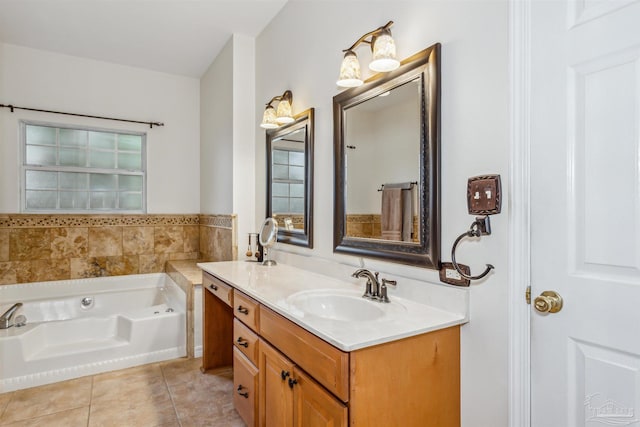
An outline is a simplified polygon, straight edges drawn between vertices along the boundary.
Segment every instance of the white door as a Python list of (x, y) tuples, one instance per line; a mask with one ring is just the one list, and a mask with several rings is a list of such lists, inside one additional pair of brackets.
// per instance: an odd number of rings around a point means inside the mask
[(640, 5), (640, 1), (622, 0), (532, 0), (531, 8), (531, 300), (546, 290), (556, 291), (564, 300), (562, 310), (554, 314), (541, 314), (531, 305), (531, 426), (540, 427), (640, 425)]

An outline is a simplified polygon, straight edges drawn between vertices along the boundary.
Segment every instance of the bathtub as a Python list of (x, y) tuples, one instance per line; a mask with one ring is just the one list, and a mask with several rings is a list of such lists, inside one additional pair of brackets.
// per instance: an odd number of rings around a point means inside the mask
[(0, 315), (17, 302), (24, 303), (13, 316), (24, 315), (28, 319), (25, 326), (0, 330), (0, 393), (138, 365), (186, 356), (186, 297), (184, 291), (164, 273), (21, 284), (0, 286)]

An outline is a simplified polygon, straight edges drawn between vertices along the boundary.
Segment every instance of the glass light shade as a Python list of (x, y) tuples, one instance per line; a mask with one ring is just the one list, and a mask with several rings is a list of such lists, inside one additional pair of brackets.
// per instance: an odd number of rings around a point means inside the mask
[(356, 55), (353, 51), (347, 51), (342, 62), (338, 81), (336, 82), (339, 87), (357, 87), (362, 85), (361, 72), (360, 64)]
[(265, 110), (262, 122), (259, 126), (265, 129), (273, 129), (279, 127), (279, 126), (276, 120), (276, 112), (273, 107), (269, 105)]
[(284, 124), (293, 122), (294, 118), (292, 116), (292, 108), (290, 102), (284, 99), (278, 103), (276, 122), (279, 124)]
[(374, 71), (381, 72), (388, 72), (396, 69), (400, 66), (400, 62), (396, 58), (396, 48), (395, 43), (390, 33), (384, 33), (375, 38), (375, 42), (372, 48), (372, 60), (369, 65), (369, 68)]

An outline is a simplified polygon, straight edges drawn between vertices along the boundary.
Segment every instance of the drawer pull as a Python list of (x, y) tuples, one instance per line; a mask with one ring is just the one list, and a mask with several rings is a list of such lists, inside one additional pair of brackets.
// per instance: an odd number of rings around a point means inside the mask
[(242, 347), (248, 348), (249, 344), (247, 340), (244, 340), (242, 337), (238, 337), (237, 341), (236, 341), (239, 346), (244, 346)]
[(244, 397), (247, 398), (249, 397), (249, 393), (247, 392), (242, 392), (242, 391), (244, 387), (241, 385), (239, 385), (237, 389), (237, 392), (239, 395)]
[(214, 290), (212, 291), (216, 291), (218, 290), (218, 286), (214, 285), (215, 284), (210, 284), (210, 289)]
[(240, 305), (239, 307), (238, 305), (237, 311), (243, 314), (248, 315), (249, 311), (248, 308), (244, 307)]
[(289, 386), (292, 390), (294, 386), (294, 385), (298, 383), (296, 379), (289, 378), (288, 381)]
[(283, 370), (281, 372), (281, 377), (283, 381), (291, 374), (287, 371)]

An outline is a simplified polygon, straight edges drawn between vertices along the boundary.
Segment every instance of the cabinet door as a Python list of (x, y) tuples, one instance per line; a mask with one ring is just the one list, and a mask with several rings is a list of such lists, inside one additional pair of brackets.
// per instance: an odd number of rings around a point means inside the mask
[(294, 368), (294, 377), (297, 382), (294, 386), (294, 411), (295, 427), (346, 427), (348, 424), (348, 411), (346, 406), (299, 369)]
[(264, 341), (260, 339), (259, 348), (259, 412), (260, 426), (267, 427), (293, 427), (293, 382), (290, 386), (290, 380), (293, 381), (293, 363), (280, 353)]

